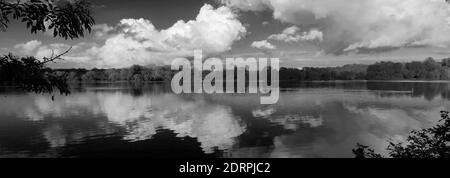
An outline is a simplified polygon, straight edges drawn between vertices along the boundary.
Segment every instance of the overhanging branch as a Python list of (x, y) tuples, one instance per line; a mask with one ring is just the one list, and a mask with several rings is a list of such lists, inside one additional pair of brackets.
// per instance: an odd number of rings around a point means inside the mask
[(70, 52), (70, 51), (72, 48), (71, 46), (69, 49), (62, 53), (58, 55), (54, 56), (54, 52), (52, 49), (52, 56), (48, 58), (46, 57), (42, 58), (45, 60), (41, 62), (39, 63), (41, 64), (46, 64), (50, 62), (56, 62), (54, 61), (59, 59), (61, 60), (65, 60), (61, 57), (63, 56)]

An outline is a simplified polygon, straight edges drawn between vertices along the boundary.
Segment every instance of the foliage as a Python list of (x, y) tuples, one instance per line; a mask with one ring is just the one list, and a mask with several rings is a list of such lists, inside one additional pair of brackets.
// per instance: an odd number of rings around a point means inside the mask
[(163, 81), (170, 81), (176, 71), (171, 70), (170, 66), (148, 67), (134, 65), (130, 68), (114, 69), (94, 69), (90, 70), (82, 69), (61, 69), (57, 71), (65, 75), (69, 83), (87, 83), (110, 82), (140, 82)]
[(280, 68), (280, 79), (290, 81), (302, 81), (325, 80), (365, 80), (367, 65), (344, 65), (346, 66), (339, 67), (317, 68), (312, 68), (310, 67), (301, 69), (289, 68)]
[(84, 36), (84, 30), (90, 31), (95, 22), (91, 15), (89, 2), (82, 0), (67, 1), (59, 0), (61, 1), (45, 0), (33, 0), (22, 2), (19, 1), (15, 2), (4, 0), (0, 0), (0, 29), (6, 30), (11, 19), (18, 20), (25, 23), (32, 33), (36, 33), (39, 31), (44, 32), (48, 30), (53, 30), (53, 36), (56, 37), (58, 36), (67, 39), (79, 38)]
[[(84, 0), (60, 0), (56, 1), (52, 0), (40, 0), (18, 1), (14, 2), (9, 0), (0, 0), (0, 29), (4, 31), (6, 30), (11, 19), (18, 20), (27, 24), (27, 28), (31, 29), (31, 33), (44, 32), (48, 30), (53, 30), (53, 36), (68, 39), (83, 37), (85, 30), (90, 31), (95, 22), (91, 15), (90, 8), (90, 4)], [(65, 74), (62, 76), (48, 68), (44, 65), (59, 59), (64, 55), (70, 51), (70, 48), (67, 51), (56, 56), (45, 58), (41, 61), (33, 57), (24, 57), (20, 58), (12, 55), (13, 54), (6, 55), (0, 58), (0, 84), (5, 85), (18, 85), (25, 88), (28, 91), (38, 93), (51, 93), (57, 88), (61, 94), (70, 94)]]
[(59, 90), (61, 94), (70, 94), (69, 88), (66, 82), (65, 76), (57, 75), (54, 71), (49, 68), (46, 68), (44, 62), (41, 62), (33, 57), (24, 57), (20, 58), (11, 54), (0, 57), (0, 84), (9, 85), (17, 85), (25, 89), (30, 92), (41, 93), (52, 93), (55, 88)]
[(381, 62), (369, 66), (367, 70), (367, 77), (365, 77), (369, 80), (400, 80), (405, 79), (404, 76), (405, 71), (404, 67), (402, 63), (386, 62)]
[[(449, 112), (445, 111), (441, 111), (441, 118), (443, 123), (428, 129), (425, 129), (411, 132), (410, 136), (407, 138), (405, 143), (396, 143), (390, 142), (387, 149), (389, 152), (389, 156), (393, 158), (450, 158), (450, 121)], [(379, 154), (376, 154), (373, 149), (371, 149), (367, 146), (357, 144), (357, 148), (353, 149), (353, 153), (355, 154), (356, 158), (379, 158), (383, 157)]]
[(351, 151), (355, 154), (356, 158), (383, 158), (383, 156), (379, 154), (375, 153), (375, 151), (367, 146), (357, 143), (357, 144), (356, 148)]
[(450, 80), (450, 59), (443, 59), (442, 62), (436, 62), (433, 58), (429, 58), (421, 62), (417, 61), (405, 63), (393, 62), (388, 61), (384, 62), (380, 62), (370, 65), (347, 65), (340, 67), (314, 68), (309, 67), (301, 69), (287, 68), (280, 68), (280, 80), (297, 81), (315, 81), (320, 80), (324, 81), (335, 80)]
[[(421, 62), (414, 62), (406, 63), (382, 62), (371, 65), (363, 65), (357, 64), (338, 67), (316, 68), (305, 68), (301, 69), (293, 68), (280, 68), (280, 79), (286, 81), (295, 81), (334, 80), (417, 80), (421, 79), (438, 80), (438, 79), (445, 80), (450, 79), (447, 74), (450, 74), (450, 65), (450, 60), (439, 63), (431, 59)], [(129, 68), (117, 69), (94, 69), (90, 70), (80, 69), (67, 69), (58, 71), (67, 73), (69, 81), (74, 83), (81, 82), (111, 82), (126, 81), (135, 82), (158, 81), (169, 81), (175, 72), (170, 70), (170, 66), (156, 67), (147, 67), (134, 65)], [(248, 70), (245, 76), (248, 77)]]

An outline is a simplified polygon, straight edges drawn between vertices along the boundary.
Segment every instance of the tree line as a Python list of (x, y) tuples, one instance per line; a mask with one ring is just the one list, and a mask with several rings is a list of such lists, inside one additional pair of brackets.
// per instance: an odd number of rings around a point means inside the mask
[(450, 58), (444, 59), (441, 62), (437, 62), (434, 58), (428, 58), (423, 61), (417, 61), (405, 63), (387, 61), (383, 62), (379, 62), (371, 65), (347, 65), (340, 67), (316, 68), (305, 68), (301, 69), (283, 68), (280, 71), (280, 80), (301, 81), (316, 81), (320, 80), (324, 81), (333, 80), (450, 80)]
[[(321, 81), (344, 80), (450, 80), (450, 58), (438, 62), (432, 58), (428, 58), (423, 61), (417, 61), (405, 63), (393, 62), (388, 61), (380, 62), (370, 65), (355, 64), (338, 67), (332, 67), (320, 68), (308, 67), (300, 69), (298, 68), (280, 68), (280, 80), (285, 81)], [(93, 69), (89, 70), (85, 69), (58, 69), (54, 71), (60, 76), (65, 76), (69, 83), (86, 83), (109, 82), (139, 82), (170, 81), (177, 71), (172, 71), (170, 66), (155, 66), (147, 67), (134, 65), (128, 68), (116, 69)], [(206, 71), (202, 73), (204, 76), (210, 72)], [(248, 70), (246, 73), (248, 78)]]
[(65, 76), (69, 83), (87, 83), (110, 82), (138, 82), (161, 81), (170, 81), (175, 72), (171, 70), (170, 66), (162, 66), (146, 67), (137, 65), (133, 65), (133, 66), (129, 68), (115, 69), (97, 69), (95, 68), (91, 70), (83, 69), (59, 69), (54, 71), (60, 76)]

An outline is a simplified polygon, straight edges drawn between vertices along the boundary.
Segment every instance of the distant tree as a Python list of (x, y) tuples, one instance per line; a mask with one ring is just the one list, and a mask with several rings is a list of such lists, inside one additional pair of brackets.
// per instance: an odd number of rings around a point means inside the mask
[(91, 70), (92, 71), (89, 71), (83, 75), (82, 76), (81, 78), (83, 82), (93, 83), (97, 81), (96, 78), (96, 72)]
[(371, 65), (367, 68), (367, 79), (370, 80), (400, 80), (404, 79), (404, 75), (405, 71), (402, 63), (386, 62), (380, 62), (375, 64)]
[(109, 78), (104, 69), (93, 69), (83, 74), (81, 78), (83, 82), (92, 83), (94, 83), (104, 81), (108, 81)]
[(120, 79), (123, 81), (128, 81), (130, 78), (129, 74), (129, 70), (127, 69), (120, 69), (120, 73), (119, 71), (120, 75)]
[[(399, 63), (389, 62), (381, 62), (371, 65), (347, 65), (339, 67), (314, 68), (312, 67), (300, 69), (296, 68), (280, 68), (280, 80), (287, 81), (305, 81), (322, 80), (326, 81), (333, 80), (396, 80), (405, 79), (414, 80), (418, 79), (423, 80), (428, 78), (434, 80), (439, 79), (450, 80), (450, 68), (446, 67), (444, 62), (440, 63), (430, 59), (420, 62)], [(145, 66), (134, 65), (128, 68), (116, 69), (92, 69), (90, 73), (86, 70), (77, 69), (73, 70), (63, 70), (67, 73), (69, 82), (104, 82), (108, 81), (110, 82), (125, 81), (137, 83), (147, 81), (170, 81), (176, 71), (172, 71), (169, 66)], [(437, 94), (433, 92), (427, 92), (425, 95), (426, 98), (432, 98)], [(382, 87), (387, 89), (393, 86), (389, 83)], [(414, 93), (418, 93), (420, 90), (416, 85)], [(206, 76), (210, 71), (204, 71), (202, 76)], [(426, 91), (433, 91), (438, 90), (431, 88), (427, 88)], [(399, 90), (409, 90), (411, 87), (398, 89)], [(248, 80), (249, 72), (246, 70), (246, 76)], [(427, 96), (428, 93), (433, 93), (429, 96)], [(368, 83), (368, 88), (372, 85)], [(235, 68), (235, 77), (237, 76)], [(429, 71), (435, 71), (430, 73)]]
[[(90, 8), (90, 4), (84, 0), (60, 0), (56, 1), (52, 0), (32, 0), (22, 1), (0, 0), (0, 29), (5, 32), (11, 19), (26, 23), (28, 29), (30, 29), (31, 33), (44, 32), (52, 29), (54, 37), (61, 37), (67, 39), (83, 37), (86, 30), (90, 32), (91, 28), (94, 24), (94, 20), (91, 15)], [(53, 73), (50, 69), (46, 67), (46, 64), (60, 59), (65, 54), (71, 50), (69, 49), (64, 53), (41, 60), (41, 61), (33, 57), (18, 57), (11, 54), (1, 57), (0, 68), (1, 77), (0, 83), (7, 84), (12, 84), (24, 87), (26, 90), (38, 93), (52, 93), (54, 88), (59, 89), (60, 92), (66, 94), (70, 93), (68, 89), (67, 81), (67, 77), (60, 77)]]
[(445, 58), (447, 59), (442, 59), (442, 66), (445, 67), (450, 67), (450, 58)]
[(441, 67), (440, 74), (440, 80), (450, 80), (450, 72), (449, 68), (445, 67), (443, 67), (442, 69)]
[(67, 81), (68, 81), (72, 83), (78, 83), (82, 81), (81, 77), (80, 76), (77, 72), (73, 71), (71, 71), (67, 76)]
[[(442, 124), (438, 124), (437, 126), (427, 129), (420, 130), (411, 132), (410, 136), (407, 138), (405, 143), (396, 143), (390, 142), (387, 149), (389, 152), (389, 156), (393, 158), (450, 158), (450, 121), (449, 112), (445, 111), (441, 111), (441, 119)], [(356, 148), (352, 150), (356, 157), (357, 158), (379, 158), (384, 157), (380, 154), (375, 153), (373, 149), (371, 149), (367, 146), (357, 144)]]
[(140, 74), (136, 74), (134, 75), (133, 76), (133, 80), (132, 81), (136, 83), (139, 83), (144, 81), (143, 76)]
[(356, 78), (356, 76), (357, 74), (353, 72), (348, 71), (344, 71), (340, 73), (340, 75), (339, 79), (342, 80), (355, 80)]
[(433, 58), (428, 58), (424, 61), (424, 65), (426, 72), (427, 70), (426, 79), (431, 80), (439, 80), (440, 78), (440, 76), (441, 64), (437, 63)]
[(118, 81), (122, 80), (120, 78), (120, 70), (116, 69), (108, 69), (104, 71), (106, 72), (105, 73), (108, 79), (106, 80), (111, 81)]
[(149, 69), (144, 69), (142, 72), (142, 76), (144, 81), (153, 81), (153, 70)]
[(346, 65), (344, 66), (335, 68), (335, 69), (337, 72), (337, 79), (342, 80), (362, 80), (366, 79), (366, 75), (368, 66), (366, 65)]
[[(128, 77), (129, 80), (133, 80), (137, 79), (135, 77), (135, 75), (141, 75), (141, 71), (143, 71), (143, 67), (138, 65), (134, 65), (130, 67)], [(141, 76), (140, 78), (142, 78)]]
[(421, 62), (413, 61), (415, 62), (406, 63), (405, 65), (407, 72), (406, 70), (405, 77), (408, 79), (425, 79), (427, 74), (426, 75), (427, 71), (424, 64)]
[(164, 66), (160, 67), (161, 72), (160, 70), (160, 72), (162, 79), (161, 81), (170, 81), (173, 77), (175, 75), (173, 71), (172, 71), (170, 66)]

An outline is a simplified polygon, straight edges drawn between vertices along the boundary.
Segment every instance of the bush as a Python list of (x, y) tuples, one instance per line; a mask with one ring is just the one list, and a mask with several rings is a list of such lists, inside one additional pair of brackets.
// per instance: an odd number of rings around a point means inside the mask
[(13, 85), (21, 87), (30, 92), (41, 93), (52, 93), (54, 89), (58, 89), (61, 94), (70, 94), (69, 88), (65, 78), (68, 78), (64, 75), (60, 75), (49, 68), (45, 67), (45, 62), (41, 62), (33, 57), (24, 57), (20, 58), (10, 54), (0, 57), (0, 84)]
[[(396, 158), (450, 158), (450, 121), (449, 112), (445, 111), (441, 111), (441, 116), (442, 120), (440, 120), (441, 124), (428, 129), (424, 129), (416, 131), (412, 131), (410, 135), (407, 139), (405, 143), (396, 143), (390, 142), (387, 149), (389, 152), (389, 157)], [(374, 150), (369, 148), (368, 146), (362, 145), (358, 143), (356, 148), (351, 151), (355, 154), (356, 158), (382, 158), (383, 156), (374, 152)]]

